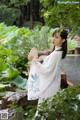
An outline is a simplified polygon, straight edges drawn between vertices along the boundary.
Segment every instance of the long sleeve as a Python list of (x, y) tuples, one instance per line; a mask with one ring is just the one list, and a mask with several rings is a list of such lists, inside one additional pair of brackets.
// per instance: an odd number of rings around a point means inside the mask
[(62, 53), (60, 52), (62, 51), (54, 51), (54, 52), (47, 56), (42, 64), (41, 63), (36, 61), (32, 61), (32, 66), (34, 64), (37, 70), (38, 72), (39, 70), (39, 73), (43, 74), (47, 74), (55, 69), (56, 64), (60, 61)]
[(53, 51), (50, 50), (46, 50), (48, 51), (39, 51), (38, 54), (39, 57), (43, 55), (48, 55)]

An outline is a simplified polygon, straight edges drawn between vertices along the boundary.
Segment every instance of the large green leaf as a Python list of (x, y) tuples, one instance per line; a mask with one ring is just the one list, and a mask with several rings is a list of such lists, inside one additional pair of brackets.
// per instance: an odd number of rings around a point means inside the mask
[(12, 80), (18, 76), (19, 74), (18, 70), (17, 69), (8, 67), (7, 69), (3, 70), (0, 74), (0, 81), (7, 81)]
[(27, 79), (25, 79), (20, 76), (18, 76), (17, 78), (16, 76), (16, 80), (15, 78), (11, 83), (15, 85), (16, 85), (16, 87), (23, 89), (25, 89), (27, 86)]

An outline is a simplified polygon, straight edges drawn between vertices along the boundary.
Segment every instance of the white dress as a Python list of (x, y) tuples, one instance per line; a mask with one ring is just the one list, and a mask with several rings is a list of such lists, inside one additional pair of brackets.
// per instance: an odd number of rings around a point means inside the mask
[(27, 86), (28, 96), (28, 100), (34, 100), (38, 99), (40, 100), (49, 98), (53, 96), (60, 90), (61, 74), (61, 63), (62, 55), (62, 51), (59, 51), (60, 48), (56, 48), (52, 53), (45, 58), (42, 64), (40, 62), (32, 61), (30, 68), (30, 70), (28, 80)]

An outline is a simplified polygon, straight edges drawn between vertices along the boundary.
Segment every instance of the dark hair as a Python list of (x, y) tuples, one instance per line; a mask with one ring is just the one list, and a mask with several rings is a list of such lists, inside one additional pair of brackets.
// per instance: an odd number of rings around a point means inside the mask
[[(60, 35), (63, 41), (64, 38), (66, 40), (63, 42), (61, 50), (63, 51), (62, 55), (62, 59), (64, 59), (66, 57), (67, 51), (67, 38), (68, 34), (67, 30), (63, 29), (63, 30), (58, 29), (56, 30), (54, 31), (56, 32), (53, 32), (52, 36), (56, 35), (54, 34), (58, 32), (59, 34), (60, 32)], [(55, 48), (54, 47), (54, 49), (55, 49)]]

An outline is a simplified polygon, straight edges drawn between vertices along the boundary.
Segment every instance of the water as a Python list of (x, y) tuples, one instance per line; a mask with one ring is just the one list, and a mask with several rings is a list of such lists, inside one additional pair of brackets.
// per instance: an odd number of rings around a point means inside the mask
[(70, 80), (72, 80), (76, 85), (79, 81), (80, 84), (80, 55), (69, 55), (71, 56), (67, 56), (63, 63), (63, 66), (62, 67), (65, 72), (67, 76), (67, 79)]

